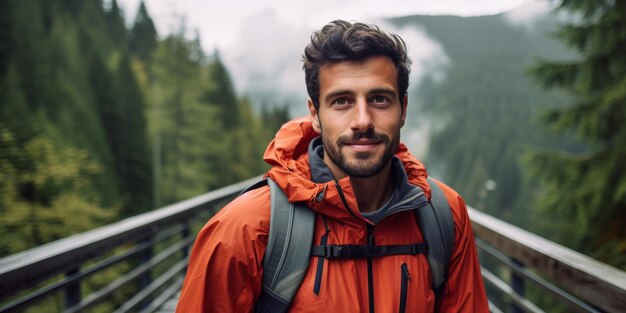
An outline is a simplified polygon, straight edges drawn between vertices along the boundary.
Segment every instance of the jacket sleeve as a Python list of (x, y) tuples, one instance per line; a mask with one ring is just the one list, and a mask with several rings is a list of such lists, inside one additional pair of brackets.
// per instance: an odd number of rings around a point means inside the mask
[(449, 187), (441, 184), (440, 185), (451, 206), (453, 217), (455, 221), (455, 246), (448, 269), (448, 276), (445, 288), (437, 306), (440, 312), (479, 312), (489, 312), (488, 304), (480, 269), (474, 237), (466, 205), (463, 199), (453, 190)]
[(219, 211), (203, 228), (199, 233), (193, 246), (186, 276), (176, 310), (177, 313), (202, 312), (252, 312), (261, 288), (262, 274), (262, 263), (267, 241), (269, 229), (269, 189), (265, 187), (250, 191), (239, 197)]

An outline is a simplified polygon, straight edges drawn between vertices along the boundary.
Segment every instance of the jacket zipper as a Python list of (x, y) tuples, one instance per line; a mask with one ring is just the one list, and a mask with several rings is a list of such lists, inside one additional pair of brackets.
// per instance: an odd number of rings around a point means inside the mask
[[(374, 298), (374, 294), (373, 271), (373, 259), (371, 255), (367, 259), (368, 281), (368, 287), (369, 309), (369, 313), (375, 313)], [(367, 234), (367, 246), (371, 246), (375, 245), (373, 231), (374, 226), (370, 225), (371, 224), (366, 224)]]
[(411, 279), (410, 275), (409, 274), (408, 267), (406, 263), (401, 264), (401, 287), (399, 311), (400, 313), (404, 313), (406, 310), (407, 295), (408, 289), (408, 283)]
[[(371, 256), (367, 258), (368, 282), (369, 313), (375, 313), (374, 300), (374, 295), (373, 272), (373, 260)], [(338, 182), (335, 182), (340, 198), (344, 206), (349, 213), (349, 214), (358, 219), (348, 204), (342, 189)], [(367, 245), (374, 246), (375, 244), (373, 233), (374, 226), (370, 224), (366, 223), (366, 233)]]
[(338, 193), (342, 202), (344, 206), (351, 216), (352, 216), (357, 219), (359, 219), (354, 213), (348, 204), (342, 189), (338, 182), (335, 182), (336, 188), (338, 191)]

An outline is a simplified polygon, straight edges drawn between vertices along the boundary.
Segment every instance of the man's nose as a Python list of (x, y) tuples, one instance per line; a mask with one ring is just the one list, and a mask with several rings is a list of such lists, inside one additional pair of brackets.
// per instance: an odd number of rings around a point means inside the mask
[(358, 99), (355, 108), (353, 124), (352, 128), (357, 130), (364, 131), (373, 127), (373, 123), (371, 114), (370, 109), (365, 99)]

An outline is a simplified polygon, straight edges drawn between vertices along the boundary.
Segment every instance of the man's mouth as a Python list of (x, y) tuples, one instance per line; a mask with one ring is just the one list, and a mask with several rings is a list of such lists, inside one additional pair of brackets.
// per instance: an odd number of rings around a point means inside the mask
[(344, 144), (353, 150), (360, 151), (364, 151), (362, 152), (373, 150), (379, 143), (380, 145), (380, 141), (358, 140), (360, 141), (354, 141)]

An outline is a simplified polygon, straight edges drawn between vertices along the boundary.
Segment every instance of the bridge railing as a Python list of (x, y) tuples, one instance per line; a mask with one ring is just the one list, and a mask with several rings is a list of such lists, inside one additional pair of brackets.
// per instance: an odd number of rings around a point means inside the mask
[[(37, 311), (37, 306), (45, 306), (46, 311), (78, 312), (85, 311), (92, 312), (153, 312), (180, 289), (186, 268), (189, 248), (194, 240), (197, 228), (192, 225), (201, 225), (223, 204), (259, 178), (257, 177), (206, 194), (90, 231), (79, 234), (0, 259), (0, 312), (19, 312), (29, 309)], [(470, 208), (470, 213), (478, 245), (492, 312), (542, 312), (546, 310), (543, 298), (547, 297), (550, 309), (556, 302), (572, 312), (626, 312), (626, 273), (478, 211)]]
[[(203, 195), (89, 231), (69, 237), (0, 259), (0, 312), (19, 312), (35, 307), (34, 311), (57, 312), (152, 312), (179, 289), (186, 270), (188, 250), (195, 237), (192, 225), (197, 221), (202, 224), (220, 205), (236, 196), (244, 188), (256, 181), (258, 177), (207, 193)], [(36, 310), (38, 305), (43, 310)]]
[[(505, 308), (512, 312), (544, 312), (544, 308), (530, 300), (551, 301), (550, 308), (554, 309), (554, 303), (559, 303), (566, 312), (626, 312), (626, 272), (597, 261), (570, 249), (512, 225), (472, 208), (468, 208), (481, 258), (482, 273), (490, 300), (498, 299), (501, 304), (506, 302)], [(492, 305), (493, 312), (499, 310), (497, 305)]]

